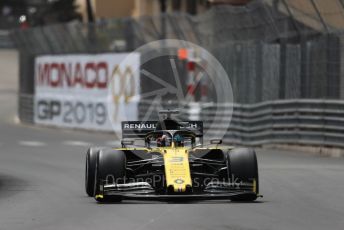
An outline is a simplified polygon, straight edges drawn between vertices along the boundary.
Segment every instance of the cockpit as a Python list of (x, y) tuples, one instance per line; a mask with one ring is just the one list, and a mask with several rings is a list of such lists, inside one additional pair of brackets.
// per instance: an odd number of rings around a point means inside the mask
[(196, 138), (194, 133), (187, 131), (156, 131), (151, 133), (146, 136), (145, 140), (147, 147), (151, 148), (168, 147), (178, 147), (193, 148), (195, 145), (195, 138)]

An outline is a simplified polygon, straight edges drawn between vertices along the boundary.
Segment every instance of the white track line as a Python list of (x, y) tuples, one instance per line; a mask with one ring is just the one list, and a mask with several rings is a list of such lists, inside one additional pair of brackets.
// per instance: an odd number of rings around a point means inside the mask
[(64, 141), (63, 143), (64, 145), (75, 146), (91, 146), (92, 144), (92, 143), (80, 141)]
[(47, 143), (36, 141), (19, 141), (19, 143), (18, 141), (19, 145), (33, 147), (39, 147), (47, 145), (45, 144)]

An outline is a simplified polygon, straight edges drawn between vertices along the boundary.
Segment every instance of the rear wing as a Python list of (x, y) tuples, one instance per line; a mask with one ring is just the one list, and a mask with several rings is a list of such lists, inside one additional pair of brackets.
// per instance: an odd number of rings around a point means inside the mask
[(146, 134), (155, 130), (157, 125), (157, 121), (144, 121), (146, 122), (138, 121), (123, 121), (122, 124), (122, 139), (129, 138), (144, 138)]
[[(144, 138), (146, 134), (150, 132), (155, 131), (158, 126), (159, 122), (160, 121), (123, 121), (122, 124), (122, 139), (129, 138)], [(191, 131), (195, 133), (197, 137), (202, 137), (203, 135), (203, 122), (201, 121), (180, 121), (182, 122), (178, 122), (178, 127), (176, 127), (176, 131), (177, 130)]]

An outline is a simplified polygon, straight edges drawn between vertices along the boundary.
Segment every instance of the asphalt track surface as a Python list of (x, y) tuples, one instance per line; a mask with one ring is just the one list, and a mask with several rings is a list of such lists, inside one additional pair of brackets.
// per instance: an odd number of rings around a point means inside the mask
[(0, 226), (0, 230), (21, 229), (29, 230), (70, 229), (133, 229), (137, 230), (148, 229), (228, 229), (239, 230), (268, 229), (332, 229), (344, 229), (344, 158), (329, 158), (297, 152), (258, 149), (261, 194), (265, 197), (254, 203), (235, 203), (228, 201), (211, 201), (188, 203), (173, 203), (125, 201), (119, 204), (99, 204), (93, 199), (86, 196), (84, 190), (84, 156), (88, 145), (110, 145), (114, 136), (95, 133), (88, 133), (77, 131), (68, 131), (51, 128), (39, 128), (15, 124), (13, 120), (16, 110), (16, 94), (17, 60), (14, 52), (0, 50)]

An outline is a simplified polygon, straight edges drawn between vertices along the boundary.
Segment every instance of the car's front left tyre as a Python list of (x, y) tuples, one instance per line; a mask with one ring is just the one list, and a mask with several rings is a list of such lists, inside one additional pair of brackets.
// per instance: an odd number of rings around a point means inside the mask
[(239, 196), (235, 196), (230, 200), (235, 201), (252, 201), (256, 200), (259, 190), (258, 166), (256, 154), (254, 150), (250, 148), (236, 148), (229, 151), (227, 157), (227, 163), (229, 171), (228, 171), (231, 182), (238, 183), (245, 183), (252, 184), (252, 195)]

